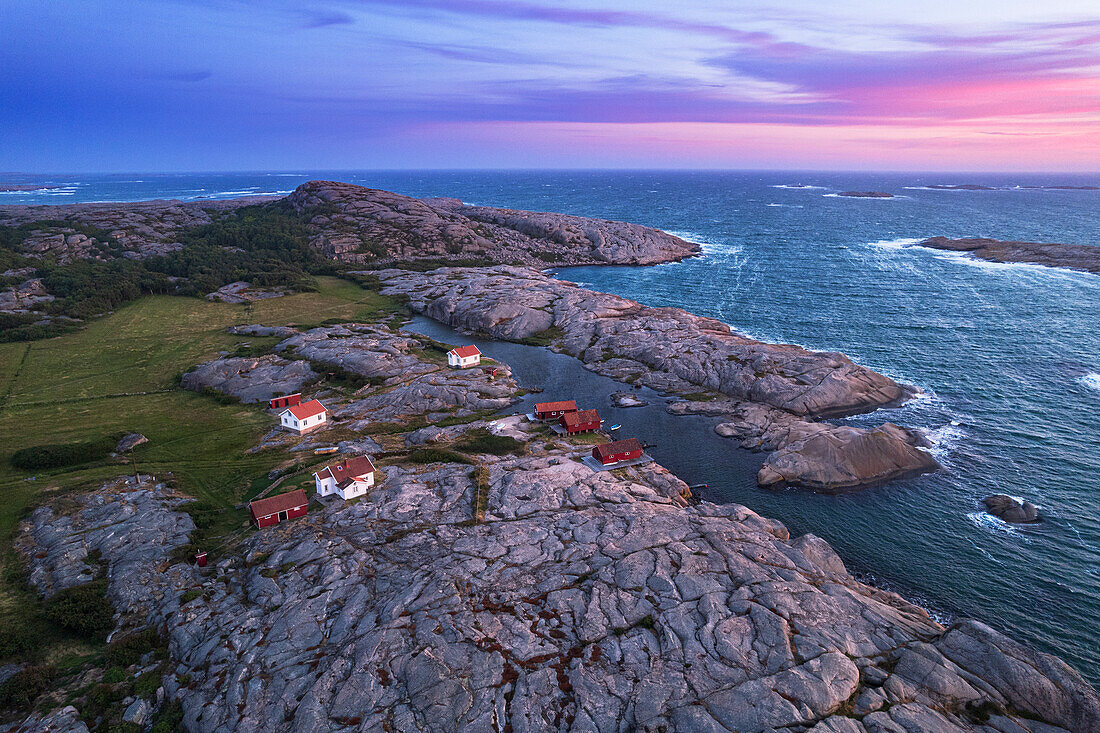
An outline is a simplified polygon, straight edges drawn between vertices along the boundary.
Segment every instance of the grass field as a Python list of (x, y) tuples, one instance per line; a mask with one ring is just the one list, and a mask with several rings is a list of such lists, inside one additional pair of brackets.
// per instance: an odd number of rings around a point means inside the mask
[(33, 474), (13, 468), (8, 460), (14, 451), (31, 446), (89, 440), (117, 432), (141, 432), (150, 440), (136, 451), (140, 472), (172, 477), (177, 488), (205, 501), (208, 538), (246, 525), (246, 514), (233, 507), (261, 483), (269, 470), (288, 456), (280, 452), (244, 453), (275, 423), (261, 406), (228, 405), (179, 388), (179, 375), (191, 367), (241, 343), (273, 344), (278, 340), (236, 336), (225, 333), (228, 325), (249, 324), (313, 326), (328, 321), (371, 321), (387, 319), (404, 312), (393, 300), (338, 278), (319, 278), (319, 291), (237, 305), (170, 296), (144, 297), (76, 333), (37, 342), (0, 344), (0, 536), (3, 546), (0, 558), (7, 572), (0, 573), (0, 620), (13, 620), (13, 614), (26, 611), (27, 594), (18, 587), (10, 542), (19, 519), (44, 499), (59, 492), (87, 488), (129, 471), (124, 463), (107, 461)]

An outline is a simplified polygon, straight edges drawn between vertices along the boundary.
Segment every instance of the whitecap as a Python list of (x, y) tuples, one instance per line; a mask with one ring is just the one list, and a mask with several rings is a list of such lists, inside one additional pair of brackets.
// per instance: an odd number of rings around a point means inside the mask
[(868, 245), (884, 249), (897, 250), (905, 249), (917, 244), (923, 240), (919, 238), (898, 238), (887, 240), (880, 240), (868, 243)]
[(832, 197), (849, 199), (854, 200), (864, 200), (887, 201), (905, 198), (909, 198), (907, 196), (899, 195), (893, 195), (889, 197), (865, 196), (844, 196), (840, 193), (829, 193), (821, 195), (824, 197)]
[(770, 187), (774, 188), (795, 190), (810, 189), (823, 189), (826, 187), (813, 185), (789, 184), (772, 184)]
[(1010, 524), (999, 518), (983, 511), (968, 513), (966, 516), (976, 528), (1000, 532), (1005, 534), (1014, 535), (1018, 534), (1017, 530)]
[(690, 243), (700, 245), (704, 252), (714, 251), (721, 246), (723, 252), (735, 253), (741, 251), (741, 247), (737, 245), (732, 245), (698, 233), (686, 231), (666, 231), (666, 233), (679, 238)]
[(1084, 386), (1094, 390), (1100, 391), (1100, 373), (1090, 373), (1079, 377), (1078, 377), (1076, 381)]
[(948, 454), (961, 440), (965, 435), (965, 431), (956, 423), (959, 421), (951, 421), (951, 423), (937, 428), (919, 428), (920, 431), (932, 445), (927, 449), (934, 457), (941, 458)]

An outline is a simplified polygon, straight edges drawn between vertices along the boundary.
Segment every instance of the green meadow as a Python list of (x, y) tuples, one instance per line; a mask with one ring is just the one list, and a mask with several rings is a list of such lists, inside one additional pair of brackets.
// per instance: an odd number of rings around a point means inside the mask
[(268, 471), (287, 458), (282, 452), (245, 453), (275, 424), (262, 405), (229, 404), (179, 388), (179, 376), (194, 365), (245, 343), (261, 348), (279, 340), (227, 334), (228, 325), (256, 323), (308, 327), (326, 322), (382, 320), (404, 312), (400, 305), (378, 293), (338, 278), (318, 278), (318, 291), (236, 305), (175, 296), (151, 296), (140, 299), (74, 333), (42, 341), (0, 344), (0, 528), (4, 549), (0, 554), (6, 572), (0, 573), (0, 619), (11, 620), (30, 603), (10, 546), (18, 521), (44, 500), (65, 492), (87, 489), (130, 471), (129, 463), (111, 459), (39, 472), (16, 469), (10, 462), (12, 452), (34, 446), (88, 441), (123, 432), (140, 432), (150, 440), (135, 451), (139, 471), (169, 480), (182, 491), (201, 500), (203, 537), (210, 539), (248, 525), (246, 514), (235, 507), (265, 485)]

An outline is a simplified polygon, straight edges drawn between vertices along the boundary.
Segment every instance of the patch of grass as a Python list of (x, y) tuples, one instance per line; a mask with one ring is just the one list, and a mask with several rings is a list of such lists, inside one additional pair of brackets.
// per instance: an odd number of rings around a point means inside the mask
[(716, 399), (720, 396), (717, 393), (709, 391), (700, 391), (680, 395), (685, 399), (691, 401), (711, 401)]
[(545, 347), (549, 346), (564, 336), (564, 332), (559, 326), (552, 326), (540, 332), (516, 341), (518, 343), (532, 346)]
[(458, 463), (463, 464), (472, 465), (476, 462), (464, 455), (449, 450), (434, 448), (422, 448), (412, 451), (409, 455), (407, 460), (412, 463), (419, 464), (442, 463)]
[(165, 650), (160, 636), (154, 628), (147, 628), (114, 640), (107, 646), (105, 657), (108, 664), (121, 667), (128, 667), (138, 663), (142, 656), (150, 652), (164, 652)]
[(0, 685), (0, 708), (22, 711), (27, 711), (37, 698), (43, 693), (48, 690), (55, 676), (55, 671), (51, 666), (45, 665), (26, 667), (15, 673)]
[(199, 589), (191, 589), (184, 592), (180, 597), (180, 602), (182, 606), (198, 598), (202, 595), (202, 591)]
[(457, 449), (465, 453), (475, 454), (504, 455), (510, 454), (519, 455), (527, 451), (525, 443), (509, 436), (494, 435), (486, 429), (480, 428), (464, 433), (461, 440), (453, 446)]

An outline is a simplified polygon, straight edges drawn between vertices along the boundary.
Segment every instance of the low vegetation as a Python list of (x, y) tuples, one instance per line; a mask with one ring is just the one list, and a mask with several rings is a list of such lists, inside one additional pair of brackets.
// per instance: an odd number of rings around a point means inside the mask
[(492, 434), (486, 429), (480, 428), (464, 433), (461, 440), (454, 445), (457, 450), (470, 454), (486, 454), (499, 456), (508, 454), (519, 455), (526, 451), (526, 443), (512, 437)]
[(92, 440), (72, 443), (39, 445), (19, 450), (12, 454), (9, 460), (13, 467), (29, 471), (69, 467), (106, 459), (113, 450), (124, 433), (116, 433)]
[(60, 628), (92, 641), (103, 641), (114, 626), (114, 610), (106, 595), (106, 579), (101, 579), (60, 591), (46, 603), (44, 609), (45, 617)]

